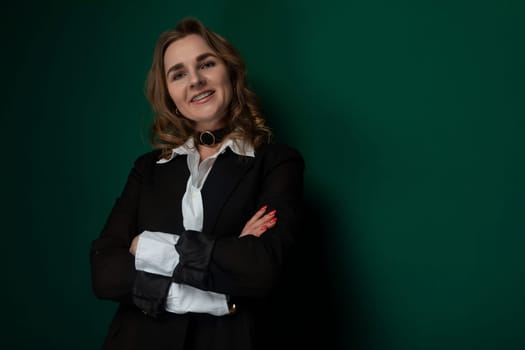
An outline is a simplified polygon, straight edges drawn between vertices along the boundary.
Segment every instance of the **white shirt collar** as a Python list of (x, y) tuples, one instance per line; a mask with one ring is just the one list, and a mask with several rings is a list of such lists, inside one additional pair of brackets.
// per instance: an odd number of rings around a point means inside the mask
[[(253, 146), (249, 143), (241, 139), (229, 139), (222, 144), (220, 148), (215, 155), (211, 157), (216, 157), (220, 154), (224, 152), (227, 147), (228, 147), (235, 153), (242, 156), (255, 157)], [(196, 152), (198, 152), (195, 146), (193, 137), (191, 137), (182, 145), (172, 149), (171, 155), (166, 159), (162, 158), (155, 163), (162, 164), (166, 163), (170, 161), (178, 155), (184, 155), (193, 154)]]

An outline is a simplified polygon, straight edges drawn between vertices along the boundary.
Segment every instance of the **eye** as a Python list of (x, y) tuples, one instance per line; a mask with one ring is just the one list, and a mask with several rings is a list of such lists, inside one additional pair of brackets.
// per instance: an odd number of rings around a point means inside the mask
[(206, 61), (208, 62), (204, 62), (200, 67), (200, 69), (206, 69), (214, 67), (217, 64), (213, 61)]
[(172, 81), (179, 80), (184, 77), (185, 73), (183, 72), (176, 72), (172, 74), (170, 80)]

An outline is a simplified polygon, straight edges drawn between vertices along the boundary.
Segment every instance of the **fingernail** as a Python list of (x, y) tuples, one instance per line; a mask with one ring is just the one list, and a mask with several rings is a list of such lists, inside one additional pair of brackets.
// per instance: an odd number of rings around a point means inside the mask
[(274, 218), (269, 221), (270, 224), (275, 224), (277, 221), (277, 217)]
[(261, 209), (259, 210), (264, 211), (267, 209), (267, 205), (263, 205), (265, 206), (261, 207)]
[(270, 217), (272, 217), (276, 214), (276, 210), (274, 210), (268, 213), (269, 218)]

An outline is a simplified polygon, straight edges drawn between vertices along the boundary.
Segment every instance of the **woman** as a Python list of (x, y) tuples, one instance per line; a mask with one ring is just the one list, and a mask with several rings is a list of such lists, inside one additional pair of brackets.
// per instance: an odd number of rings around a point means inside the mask
[(119, 305), (104, 343), (104, 349), (256, 349), (264, 326), (258, 318), (276, 284), (299, 223), (302, 201), (303, 159), (295, 149), (269, 142), (270, 132), (258, 107), (253, 92), (247, 87), (245, 66), (233, 46), (220, 36), (204, 27), (198, 20), (189, 18), (181, 21), (175, 28), (162, 34), (157, 43), (146, 86), (147, 96), (155, 112), (152, 130), (152, 143), (155, 150), (139, 157), (134, 164), (122, 193), (115, 204), (99, 238), (94, 241), (91, 248), (92, 285), (97, 298), (115, 300)]

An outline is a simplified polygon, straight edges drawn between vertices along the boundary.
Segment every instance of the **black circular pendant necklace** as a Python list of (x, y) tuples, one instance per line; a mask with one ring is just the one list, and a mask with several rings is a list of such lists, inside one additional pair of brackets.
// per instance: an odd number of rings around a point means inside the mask
[(220, 143), (224, 138), (226, 136), (230, 133), (231, 129), (226, 127), (221, 129), (213, 130), (209, 130), (198, 132), (195, 138), (197, 143), (197, 144), (207, 146), (213, 146)]

